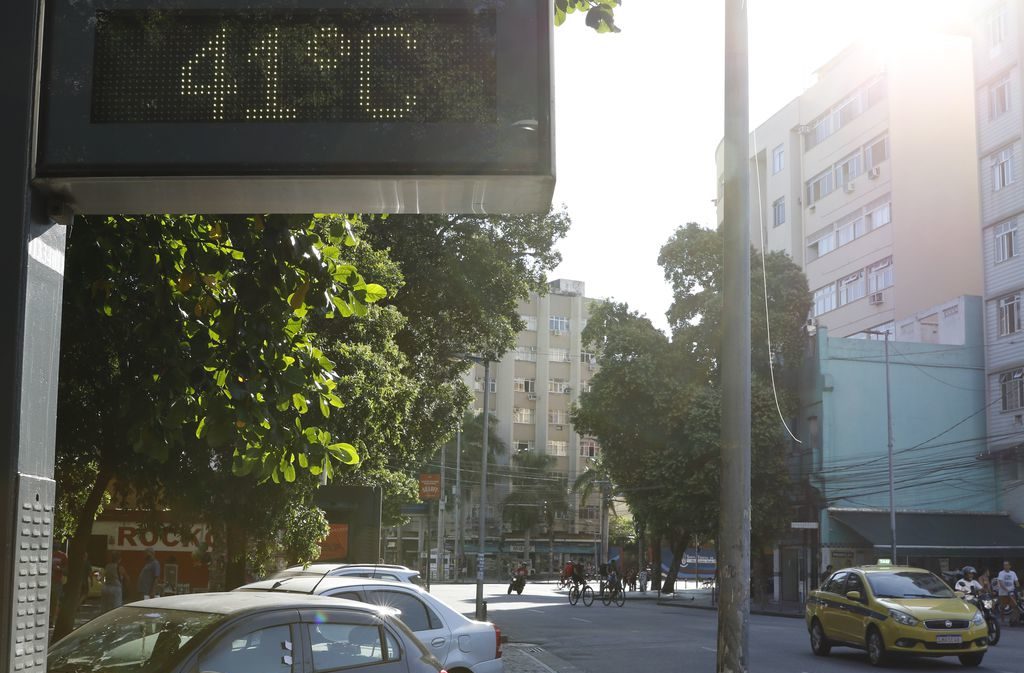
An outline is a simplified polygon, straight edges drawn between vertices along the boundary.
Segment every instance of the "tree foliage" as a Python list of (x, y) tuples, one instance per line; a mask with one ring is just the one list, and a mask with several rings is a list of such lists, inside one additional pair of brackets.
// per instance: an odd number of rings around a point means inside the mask
[(614, 10), (621, 4), (621, 0), (555, 0), (554, 14), (556, 27), (562, 25), (570, 14), (579, 13), (585, 16), (586, 25), (601, 33), (620, 32), (614, 21)]
[[(583, 337), (596, 345), (602, 364), (573, 419), (580, 431), (597, 436), (602, 445), (602, 464), (619, 490), (626, 498), (635, 516), (649, 526), (654, 536), (668, 539), (677, 565), (686, 546), (695, 538), (712, 538), (717, 532), (720, 448), (720, 395), (717, 365), (721, 354), (721, 234), (691, 224), (679, 228), (662, 249), (659, 260), (675, 294), (668, 315), (674, 338), (669, 339), (646, 319), (622, 304), (609, 303), (594, 310)], [(753, 351), (752, 416), (752, 538), (755, 548), (771, 544), (782, 531), (788, 511), (785, 453), (787, 442), (771, 385), (771, 368), (774, 362), (780, 405), (785, 416), (792, 415), (794, 396), (785, 384), (792, 379), (785, 374), (800, 362), (804, 345), (802, 329), (810, 304), (806, 281), (799, 269), (784, 255), (772, 252), (765, 257), (769, 313), (772, 319), (772, 347), (769, 356), (760, 255), (752, 254), (752, 347)], [(670, 590), (673, 573), (665, 581)]]

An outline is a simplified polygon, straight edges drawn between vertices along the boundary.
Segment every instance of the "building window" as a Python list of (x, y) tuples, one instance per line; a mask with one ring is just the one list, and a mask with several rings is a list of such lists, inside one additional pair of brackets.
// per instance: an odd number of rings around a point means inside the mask
[(599, 450), (598, 444), (594, 439), (588, 438), (584, 438), (580, 440), (579, 449), (579, 453), (580, 457), (593, 458), (597, 457)]
[(580, 508), (579, 512), (580, 514), (579, 518), (582, 520), (595, 520), (599, 518), (599, 507), (595, 505), (587, 505)]
[(885, 98), (887, 94), (886, 85), (886, 79), (883, 75), (866, 84), (865, 91), (866, 107), (870, 107), (874, 105)]
[(1010, 106), (1010, 80), (1009, 76), (1004, 76), (1003, 78), (989, 87), (989, 119), (993, 120), (1007, 112)]
[(865, 215), (870, 224), (869, 229), (874, 230), (891, 223), (891, 203), (886, 195), (884, 202), (878, 205), (873, 204), (868, 206), (869, 212)]
[(812, 205), (832, 192), (834, 188), (833, 175), (832, 167), (819, 174), (807, 182), (807, 197), (808, 205)]
[(1013, 148), (1009, 147), (1001, 150), (990, 158), (992, 170), (993, 191), (998, 191), (1012, 184), (1014, 180), (1013, 153)]
[[(479, 392), (483, 391), (483, 377), (477, 377), (474, 383), (474, 387), (475, 391)], [(497, 392), (496, 381), (493, 377), (490, 381), (489, 392), (493, 394)]]
[(1017, 228), (1016, 221), (1012, 220), (1000, 224), (995, 227), (994, 234), (995, 254), (996, 262), (1002, 262), (1015, 256), (1017, 248), (1016, 243), (1016, 234)]
[(535, 379), (516, 378), (514, 381), (514, 392), (536, 393), (536, 383)]
[(555, 456), (566, 456), (568, 449), (568, 442), (561, 440), (549, 440), (547, 443), (547, 454)]
[(570, 392), (569, 381), (562, 379), (551, 379), (549, 382), (549, 393), (566, 394)]
[(862, 270), (838, 280), (838, 304), (842, 306), (859, 299), (865, 296), (865, 291), (864, 272)]
[(808, 256), (810, 262), (830, 252), (836, 248), (836, 240), (835, 233), (831, 228), (826, 232), (818, 234), (808, 245)]
[(561, 316), (549, 316), (549, 330), (554, 334), (568, 333), (569, 329), (569, 318)]
[(520, 315), (520, 319), (525, 323), (525, 331), (537, 331), (537, 317), (532, 315)]
[(868, 144), (865, 149), (865, 159), (866, 167), (870, 169), (876, 167), (882, 162), (888, 159), (888, 136), (884, 135)]
[(1021, 327), (1020, 304), (1021, 296), (1019, 292), (999, 299), (997, 303), (997, 312), (999, 336), (1005, 336), (1019, 332)]
[(893, 285), (893, 269), (892, 258), (888, 257), (875, 263), (868, 267), (868, 291), (871, 293), (879, 292)]
[(819, 316), (836, 308), (836, 287), (834, 283), (830, 284), (819, 289), (814, 292), (814, 304), (813, 309), (815, 317)]
[(777, 227), (781, 225), (785, 222), (785, 197), (781, 197), (773, 202), (773, 226)]
[(1004, 372), (999, 375), (1001, 389), (1001, 396), (1002, 410), (1007, 411), (1019, 409), (1024, 405), (1024, 369), (1020, 368), (1010, 371)]
[(514, 449), (518, 452), (526, 451), (530, 451), (534, 449), (534, 440), (518, 440), (513, 443)]
[(857, 152), (848, 156), (838, 163), (835, 170), (835, 176), (837, 187), (844, 186), (861, 174), (861, 153), (859, 149)]
[(549, 361), (554, 362), (569, 362), (570, 360), (568, 348), (551, 348), (549, 352)]
[(552, 425), (564, 425), (568, 423), (568, 413), (564, 410), (548, 410), (548, 423)]
[(885, 334), (889, 335), (890, 340), (894, 339), (895, 325), (894, 321), (889, 321), (889, 322), (870, 328), (869, 332), (875, 332), (878, 334), (872, 334), (860, 333), (859, 335), (855, 335), (855, 338), (865, 338), (868, 340), (874, 340), (881, 341), (885, 339)]
[(772, 174), (777, 174), (783, 170), (784, 166), (784, 145), (779, 145), (772, 150)]
[(864, 218), (857, 213), (840, 220), (836, 225), (836, 242), (837, 246), (845, 245), (864, 235)]
[(517, 407), (513, 409), (513, 422), (523, 424), (535, 424), (535, 410), (531, 408), (525, 408)]
[(994, 57), (1000, 53), (1005, 40), (1006, 12), (1006, 8), (1005, 3), (1001, 3), (988, 15), (987, 22), (987, 28), (990, 56)]
[(535, 362), (537, 359), (537, 350), (536, 346), (517, 346), (515, 350), (515, 354), (514, 356), (516, 360), (525, 361), (531, 361)]
[(597, 361), (596, 355), (594, 353), (586, 351), (581, 351), (581, 363), (587, 365), (589, 369), (593, 370), (596, 367)]

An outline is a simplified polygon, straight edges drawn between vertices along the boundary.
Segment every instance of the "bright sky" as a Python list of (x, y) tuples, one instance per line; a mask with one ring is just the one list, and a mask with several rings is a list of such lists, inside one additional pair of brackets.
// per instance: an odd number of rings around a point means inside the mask
[[(628, 0), (615, 12), (621, 34), (598, 34), (585, 26), (581, 17), (573, 16), (555, 31), (556, 171), (555, 205), (565, 203), (573, 219), (573, 229), (559, 247), (564, 261), (550, 276), (586, 281), (588, 297), (612, 297), (647, 315), (662, 329), (672, 295), (657, 263), (658, 252), (677, 226), (692, 221), (715, 227), (716, 174), (714, 156), (723, 128), (723, 97), (724, 3), (720, 0)], [(912, 32), (925, 26), (961, 22), (984, 0), (750, 0), (748, 6), (750, 65), (750, 123), (757, 126), (813, 83), (813, 71), (855, 40), (880, 38), (884, 32), (898, 35), (903, 46), (912, 46)]]

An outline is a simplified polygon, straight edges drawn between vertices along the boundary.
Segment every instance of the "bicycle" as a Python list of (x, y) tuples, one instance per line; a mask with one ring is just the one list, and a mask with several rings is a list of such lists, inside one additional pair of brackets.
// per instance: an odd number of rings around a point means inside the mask
[(605, 606), (609, 606), (613, 602), (619, 607), (623, 606), (625, 602), (625, 593), (621, 586), (617, 583), (614, 585), (606, 588), (606, 590), (602, 596), (602, 601)]
[(585, 606), (589, 607), (593, 604), (594, 598), (594, 593), (592, 589), (585, 580), (580, 584), (574, 583), (570, 589), (568, 598), (571, 605), (575, 606), (582, 597)]

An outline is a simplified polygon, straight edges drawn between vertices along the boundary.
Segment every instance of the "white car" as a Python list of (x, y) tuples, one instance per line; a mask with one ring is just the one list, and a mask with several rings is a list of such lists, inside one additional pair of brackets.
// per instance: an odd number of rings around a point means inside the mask
[(504, 667), (501, 655), (501, 632), (493, 623), (470, 620), (448, 605), (419, 587), (409, 583), (347, 577), (293, 575), (260, 581), (241, 587), (235, 591), (267, 591), (312, 594), (359, 601), (398, 609), (402, 621), (442, 664), (449, 673), (503, 673)]
[(355, 564), (321, 562), (303, 566), (299, 565), (290, 567), (270, 575), (267, 579), (277, 579), (296, 576), (321, 577), (327, 576), (336, 577), (359, 577), (420, 584), (420, 573), (405, 566), (386, 564)]

